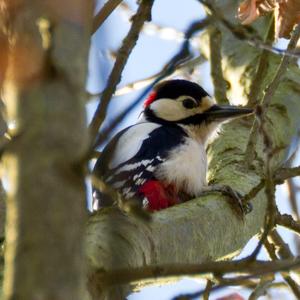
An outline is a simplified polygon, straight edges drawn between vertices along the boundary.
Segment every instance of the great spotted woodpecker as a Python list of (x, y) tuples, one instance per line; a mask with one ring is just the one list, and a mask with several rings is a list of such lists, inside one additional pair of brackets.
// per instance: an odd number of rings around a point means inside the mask
[[(208, 139), (222, 122), (232, 118), (252, 113), (251, 109), (232, 106), (219, 106), (208, 94), (205, 90), (196, 83), (184, 80), (171, 80), (160, 83), (156, 86), (145, 102), (141, 120), (137, 123), (119, 132), (108, 144), (103, 151), (94, 168), (94, 175), (121, 193), (124, 199), (137, 199), (146, 210), (153, 211), (163, 209), (201, 195), (203, 191), (208, 189), (206, 178), (207, 167), (206, 146)], [(93, 193), (93, 209), (96, 210), (104, 206), (111, 205), (109, 197), (94, 186)]]

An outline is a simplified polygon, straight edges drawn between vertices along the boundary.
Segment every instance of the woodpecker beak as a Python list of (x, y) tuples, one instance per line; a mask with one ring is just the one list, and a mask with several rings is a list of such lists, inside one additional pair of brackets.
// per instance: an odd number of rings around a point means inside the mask
[(225, 106), (217, 105), (213, 105), (212, 107), (203, 113), (206, 117), (206, 120), (211, 121), (219, 121), (233, 118), (238, 117), (245, 115), (251, 114), (255, 111), (253, 109), (240, 107), (234, 106), (229, 106), (231, 105)]

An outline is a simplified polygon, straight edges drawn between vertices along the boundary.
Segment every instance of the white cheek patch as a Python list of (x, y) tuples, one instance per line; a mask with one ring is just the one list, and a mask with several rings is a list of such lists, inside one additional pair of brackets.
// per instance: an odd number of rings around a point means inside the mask
[(187, 109), (183, 107), (182, 101), (187, 98), (191, 98), (190, 96), (186, 96), (182, 95), (177, 99), (171, 99), (165, 98), (159, 99), (155, 101), (150, 105), (150, 109), (154, 112), (156, 116), (162, 119), (170, 121), (175, 121), (187, 118), (196, 114), (202, 113), (209, 109), (212, 106), (216, 104), (215, 100), (209, 96), (204, 97), (202, 98), (199, 106), (191, 109)]
[(182, 103), (177, 101), (174, 99), (163, 98), (155, 101), (150, 105), (150, 109), (154, 112), (156, 116), (162, 119), (170, 121), (175, 121), (187, 117), (185, 111), (182, 107)]

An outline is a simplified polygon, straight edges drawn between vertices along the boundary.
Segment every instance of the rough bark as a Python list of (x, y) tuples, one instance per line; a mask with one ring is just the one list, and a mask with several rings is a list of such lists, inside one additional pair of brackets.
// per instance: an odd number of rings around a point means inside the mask
[[(92, 7), (90, 1), (77, 0), (57, 1), (50, 0), (40, 1), (2, 0), (0, 4), (1, 10), (1, 30), (9, 42), (8, 63), (3, 82), (3, 98), (7, 107), (7, 116), (10, 132), (13, 138), (3, 158), (4, 170), (9, 185), (7, 191), (7, 208), (4, 289), (4, 299), (20, 299), (24, 300), (45, 299), (83, 299), (84, 273), (84, 265), (82, 245), (85, 217), (85, 193), (83, 168), (79, 163), (87, 150), (88, 138), (85, 120), (85, 111), (83, 94), (86, 77), (86, 64), (88, 48)], [(0, 54), (7, 50), (2, 48)]]
[[(253, 211), (242, 220), (238, 218), (224, 197), (217, 194), (199, 198), (154, 214), (152, 223), (146, 224), (133, 217), (125, 215), (113, 209), (105, 209), (90, 218), (87, 229), (86, 250), (89, 268), (89, 286), (94, 299), (108, 299), (113, 294), (115, 299), (122, 299), (126, 293), (127, 286), (123, 290), (115, 286), (109, 288), (102, 285), (98, 275), (120, 268), (141, 268), (145, 266), (156, 266), (177, 263), (198, 263), (214, 260), (234, 257), (245, 245), (249, 239), (258, 233), (263, 226), (267, 200), (263, 190), (252, 201)], [(256, 148), (257, 154), (256, 158), (248, 168), (243, 162), (245, 149), (253, 119), (239, 120), (224, 125), (219, 137), (209, 148), (208, 154), (210, 162), (209, 173), (209, 179), (215, 183), (222, 184), (227, 184), (243, 194), (249, 192), (254, 186), (258, 184), (263, 173), (263, 155), (261, 138), (258, 138)], [(238, 99), (238, 103), (246, 103), (250, 87), (256, 71), (261, 50), (251, 47), (244, 41), (239, 41), (223, 28), (222, 53), (223, 59), (222, 64), (225, 78), (229, 84), (227, 95), (229, 99)], [(300, 75), (299, 67), (292, 64), (276, 92), (268, 113), (269, 122), (267, 127), (274, 140), (274, 146), (279, 148), (288, 145), (292, 136), (296, 131), (300, 109), (299, 100), (300, 91), (299, 87)], [(237, 1), (215, 1), (220, 7), (225, 16), (234, 20), (234, 16), (237, 6)], [(271, 54), (263, 86), (271, 79), (281, 58)], [(256, 25), (262, 36), (266, 35), (269, 23), (267, 19), (262, 20)], [(280, 150), (272, 161), (273, 167), (280, 165), (285, 157), (285, 150)], [(203, 37), (203, 46), (208, 45)]]

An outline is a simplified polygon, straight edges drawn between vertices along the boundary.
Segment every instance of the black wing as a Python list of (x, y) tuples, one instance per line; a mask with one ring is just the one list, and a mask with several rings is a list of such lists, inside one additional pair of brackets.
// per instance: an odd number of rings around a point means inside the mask
[[(148, 180), (155, 179), (155, 171), (158, 165), (167, 159), (169, 151), (180, 144), (184, 143), (185, 131), (180, 127), (176, 125), (161, 125), (153, 123), (149, 123), (145, 122), (134, 125), (125, 129), (117, 134), (105, 148), (101, 156), (96, 163), (93, 171), (95, 175), (116, 189), (120, 191), (125, 198), (130, 198), (137, 195), (139, 188)], [(94, 189), (93, 195), (94, 199), (100, 206), (104, 206), (107, 199), (99, 190)], [(122, 162), (117, 159), (121, 156), (127, 158)], [(127, 154), (123, 152), (127, 150)]]

